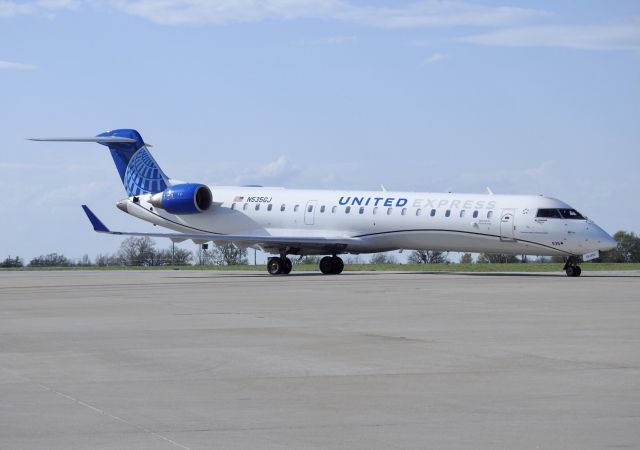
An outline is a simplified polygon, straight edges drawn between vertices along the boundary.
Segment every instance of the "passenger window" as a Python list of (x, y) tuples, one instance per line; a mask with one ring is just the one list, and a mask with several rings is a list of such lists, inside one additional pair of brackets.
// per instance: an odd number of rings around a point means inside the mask
[(248, 208), (248, 203), (244, 203), (243, 208), (243, 210), (247, 210)]
[(365, 209), (364, 207), (360, 207), (359, 210), (359, 214), (363, 214)]
[(389, 207), (387, 211), (387, 215), (391, 215), (392, 213), (393, 208), (391, 207)]
[(403, 208), (401, 211), (401, 215), (404, 215), (402, 216), (406, 215), (407, 209), (408, 208)]
[(465, 215), (465, 210), (461, 210), (460, 213), (460, 218), (463, 218)]
[(345, 209), (345, 213), (349, 214), (351, 210), (351, 207), (349, 206), (348, 205)]
[(280, 208), (280, 211), (283, 211), (281, 212), (285, 211), (285, 204), (282, 204)]
[(477, 218), (478, 216), (478, 212), (476, 209), (473, 213), (473, 218)]
[(436, 209), (432, 209), (430, 213), (430, 216), (433, 217), (436, 215)]
[(445, 217), (450, 217), (451, 212), (450, 210), (446, 210), (445, 213)]
[(308, 205), (307, 212), (311, 213), (313, 210), (313, 205)]
[(320, 208), (320, 212), (323, 213), (325, 212), (325, 205), (322, 205)]
[(268, 204), (267, 209), (269, 211), (273, 210), (272, 209), (273, 204), (272, 206), (272, 204)]
[(235, 210), (236, 203), (232, 203), (231, 208), (231, 210)]
[(374, 207), (373, 210), (373, 214), (376, 215), (378, 211), (378, 207)]
[(256, 203), (255, 208), (255, 209), (257, 212), (260, 208), (260, 203)]
[(336, 212), (337, 208), (337, 206), (333, 206), (331, 212), (334, 213)]
[(487, 219), (491, 219), (493, 216), (493, 211), (488, 211), (487, 215)]
[(294, 212), (298, 212), (299, 208), (299, 205), (295, 205), (294, 208)]
[(416, 211), (416, 216), (420, 216), (422, 212), (422, 211), (419, 207)]

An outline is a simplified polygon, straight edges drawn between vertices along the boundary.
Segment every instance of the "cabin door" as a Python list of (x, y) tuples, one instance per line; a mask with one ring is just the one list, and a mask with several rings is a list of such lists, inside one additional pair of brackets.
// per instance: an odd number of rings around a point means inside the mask
[(515, 224), (514, 220), (515, 214), (515, 209), (503, 209), (502, 211), (500, 225), (500, 239), (503, 241), (515, 241)]
[(314, 225), (315, 211), (317, 207), (317, 201), (315, 200), (311, 200), (307, 202), (307, 203), (305, 211), (305, 224), (308, 225)]

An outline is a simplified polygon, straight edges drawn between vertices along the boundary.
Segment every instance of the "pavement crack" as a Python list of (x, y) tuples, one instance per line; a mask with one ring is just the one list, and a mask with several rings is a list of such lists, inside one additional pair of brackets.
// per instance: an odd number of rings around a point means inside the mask
[(178, 448), (185, 450), (191, 450), (190, 448), (146, 427), (142, 426), (95, 406), (83, 401), (78, 398), (60, 391), (50, 386), (36, 382), (13, 370), (2, 367), (2, 370), (12, 375), (21, 381), (33, 384), (38, 387), (47, 392), (49, 392), (94, 412), (131, 427), (164, 441)]

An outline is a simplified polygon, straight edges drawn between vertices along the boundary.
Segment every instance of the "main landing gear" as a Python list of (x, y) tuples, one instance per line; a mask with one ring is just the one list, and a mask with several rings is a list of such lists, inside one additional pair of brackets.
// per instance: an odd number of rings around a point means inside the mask
[[(285, 256), (281, 256), (279, 257), (269, 257), (267, 263), (267, 270), (272, 275), (285, 275), (290, 273), (292, 269), (292, 263), (290, 259)], [(320, 260), (319, 267), (323, 274), (340, 274), (344, 268), (344, 262), (340, 257), (333, 255), (335, 256), (328, 256), (324, 257)]]
[(579, 277), (581, 274), (581, 269), (578, 263), (578, 258), (574, 256), (570, 256), (567, 260), (563, 269), (564, 269), (568, 277)]
[(292, 269), (292, 263), (290, 259), (285, 256), (280, 257), (272, 257), (268, 258), (267, 267), (268, 272), (272, 275), (281, 274), (289, 274)]
[(344, 267), (344, 262), (340, 257), (334, 256), (326, 256), (321, 259), (319, 265), (320, 269), (323, 274), (339, 274), (343, 271)]

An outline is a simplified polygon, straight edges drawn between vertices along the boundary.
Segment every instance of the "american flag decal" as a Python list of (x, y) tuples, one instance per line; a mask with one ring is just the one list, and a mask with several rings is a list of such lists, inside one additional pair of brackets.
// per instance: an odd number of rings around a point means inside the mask
[(233, 202), (241, 202), (245, 199), (244, 198), (243, 196), (238, 196), (234, 197), (234, 198)]

